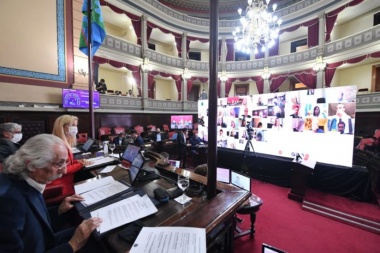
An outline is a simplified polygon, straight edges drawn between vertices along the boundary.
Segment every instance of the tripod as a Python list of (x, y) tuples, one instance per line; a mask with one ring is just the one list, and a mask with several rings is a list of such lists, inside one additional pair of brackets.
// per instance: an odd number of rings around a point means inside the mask
[[(257, 157), (257, 156), (252, 143), (252, 137), (250, 132), (248, 135), (249, 137), (244, 149), (243, 153), (243, 157), (242, 162), (240, 167), (241, 167), (244, 172), (244, 169), (243, 168), (245, 160), (247, 156), (246, 152), (249, 152), (251, 147), (253, 153), (254, 153), (256, 159)], [(246, 170), (248, 173), (248, 168)]]

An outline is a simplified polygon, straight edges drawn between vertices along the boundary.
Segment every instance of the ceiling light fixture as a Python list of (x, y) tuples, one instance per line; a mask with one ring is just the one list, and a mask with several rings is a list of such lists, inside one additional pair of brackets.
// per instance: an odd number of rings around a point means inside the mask
[[(242, 15), (242, 9), (239, 9), (238, 12), (240, 16), (240, 21), (243, 27), (237, 27), (233, 33), (235, 42), (235, 46), (237, 50), (249, 54), (253, 48), (254, 54), (258, 53), (258, 46), (261, 45), (263, 53), (267, 48), (272, 47), (275, 43), (275, 41), (278, 37), (282, 20), (277, 18), (277, 16), (273, 15), (267, 11), (270, 0), (265, 0), (265, 4), (263, 0), (248, 0), (248, 5), (245, 12), (245, 15)], [(274, 3), (272, 7), (274, 13), (275, 9), (276, 11), (277, 5)]]

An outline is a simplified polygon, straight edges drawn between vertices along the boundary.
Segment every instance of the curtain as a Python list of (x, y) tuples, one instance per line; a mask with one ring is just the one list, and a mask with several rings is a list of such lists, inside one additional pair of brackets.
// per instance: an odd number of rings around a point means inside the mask
[(176, 34), (174, 36), (175, 38), (176, 46), (178, 53), (178, 57), (181, 58), (182, 56), (182, 35)]
[(190, 50), (190, 42), (193, 41), (200, 41), (202, 43), (208, 43), (209, 41), (209, 39), (197, 38), (198, 37), (187, 36), (186, 41), (186, 54), (187, 54), (186, 58), (189, 59), (188, 54)]
[(93, 73), (92, 71), (93, 77), (93, 82), (96, 86), (98, 83), (98, 77), (99, 63), (93, 61), (92, 63), (92, 67)]
[(140, 70), (136, 71), (132, 71), (133, 78), (135, 79), (136, 84), (138, 92), (138, 95), (141, 96), (141, 75)]
[(270, 80), (270, 92), (273, 92), (277, 90), (286, 80), (289, 76), (289, 74), (287, 73), (285, 74), (271, 75)]
[(227, 53), (226, 57), (226, 61), (234, 61), (234, 43), (235, 43), (234, 39), (226, 39)]
[(364, 0), (354, 0), (349, 3), (338, 8), (333, 11), (330, 12), (325, 15), (326, 23), (326, 37), (325, 41), (328, 42), (330, 42), (331, 38), (331, 33), (334, 27), (338, 14), (342, 11), (347, 7), (355, 6), (356, 5), (362, 2)]
[(309, 69), (304, 71), (295, 73), (294, 75), (298, 80), (304, 84), (309, 88), (314, 89), (316, 88), (316, 76), (315, 72), (311, 69)]
[(187, 99), (189, 99), (189, 95), (192, 89), (193, 83), (192, 77), (191, 79), (188, 79), (187, 81), (187, 85), (186, 83), (187, 87)]
[(304, 25), (308, 27), (308, 37), (307, 40), (309, 49), (311, 47), (318, 46), (319, 38), (319, 19), (317, 18), (304, 24), (309, 23), (309, 25)]
[(153, 96), (153, 91), (152, 93), (155, 80), (154, 79), (154, 77), (156, 75), (152, 75), (150, 72), (148, 75), (148, 98), (152, 98)]
[(132, 25), (136, 34), (138, 41), (137, 40), (138, 45), (141, 45), (141, 17), (138, 16), (121, 9), (109, 3), (104, 0), (100, 0), (100, 5), (104, 6), (108, 6), (110, 9), (116, 13), (120, 14), (124, 14), (129, 17), (132, 23)]
[(227, 97), (228, 95), (229, 94), (232, 87), (232, 83), (236, 81), (236, 78), (228, 78), (228, 79), (225, 83), (225, 93)]

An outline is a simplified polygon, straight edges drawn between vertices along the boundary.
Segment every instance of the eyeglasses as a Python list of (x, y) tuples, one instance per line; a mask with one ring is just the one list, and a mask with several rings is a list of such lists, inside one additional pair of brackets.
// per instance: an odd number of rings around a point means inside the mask
[(61, 161), (56, 163), (52, 163), (53, 166), (58, 170), (63, 169), (63, 168), (68, 166), (70, 164), (70, 160), (63, 160)]

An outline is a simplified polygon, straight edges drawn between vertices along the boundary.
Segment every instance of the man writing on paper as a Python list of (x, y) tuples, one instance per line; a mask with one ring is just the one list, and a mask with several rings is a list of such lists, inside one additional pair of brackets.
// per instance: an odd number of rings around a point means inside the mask
[[(39, 253), (48, 251), (51, 252), (76, 252), (84, 246), (92, 233), (101, 223), (103, 219), (97, 218), (91, 218), (82, 222), (76, 229), (69, 228), (56, 233), (52, 230), (51, 222), (49, 214), (42, 196), (46, 184), (61, 176), (66, 173), (66, 167), (68, 155), (67, 149), (63, 141), (59, 138), (53, 135), (47, 134), (41, 134), (29, 139), (16, 153), (8, 158), (4, 164), (2, 173), (0, 175), (0, 252), (22, 252)], [(58, 209), (59, 214), (65, 213), (74, 207), (70, 202), (84, 200), (80, 195), (74, 195), (65, 199)]]

